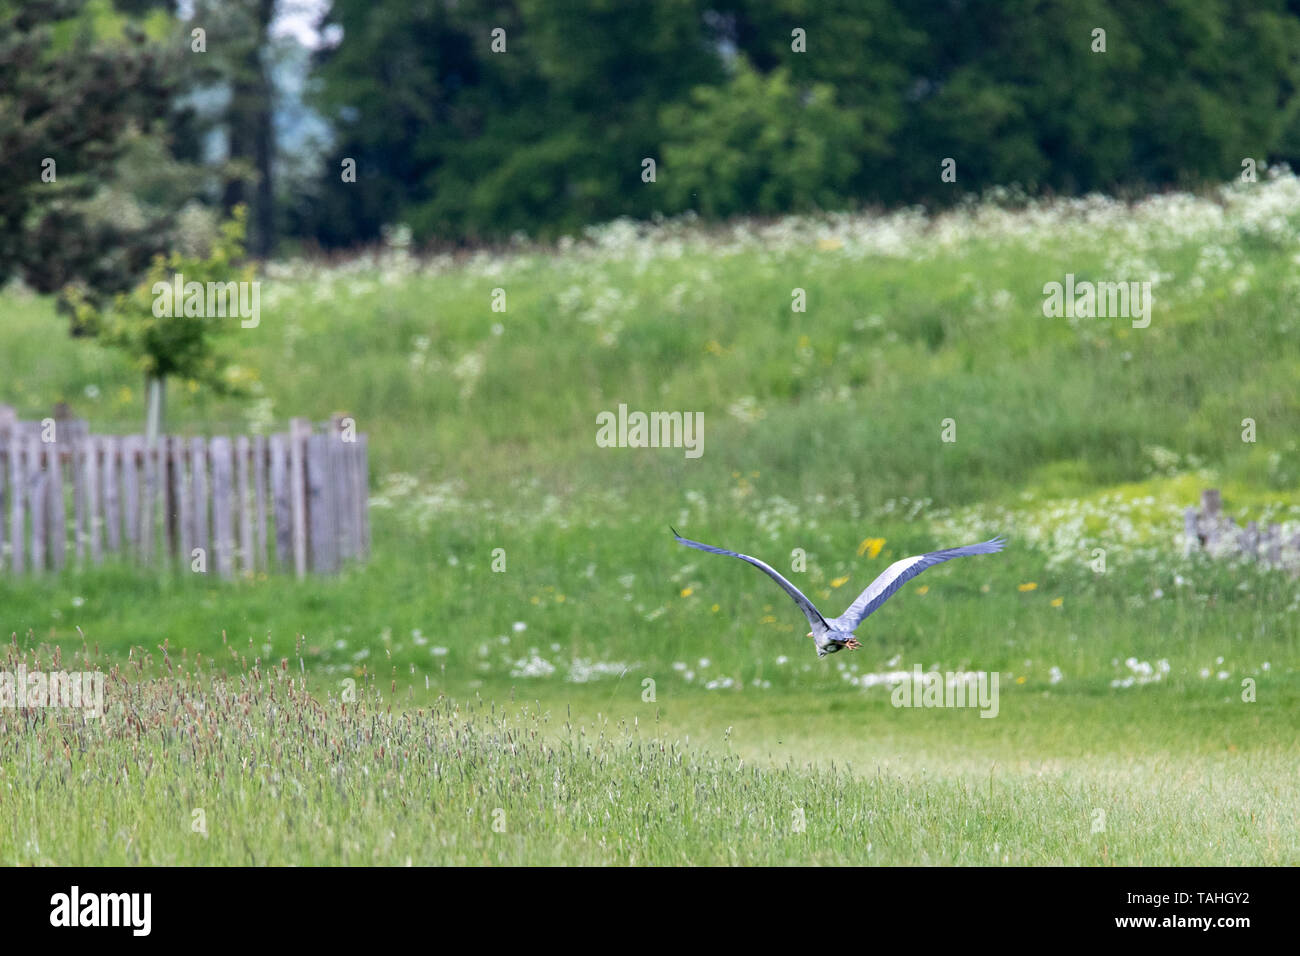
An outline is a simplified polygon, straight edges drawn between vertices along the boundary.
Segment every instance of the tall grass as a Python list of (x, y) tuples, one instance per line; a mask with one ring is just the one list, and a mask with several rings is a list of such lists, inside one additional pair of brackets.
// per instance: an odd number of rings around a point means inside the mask
[[(1143, 707), (1128, 712), (1142, 724), (1164, 728), (1127, 753), (1132, 737), (1098, 714), (1119, 753), (1101, 760), (1064, 733), (1030, 729), (1022, 715), (1011, 726), (1061, 748), (1049, 759), (1018, 756), (1005, 724), (944, 714), (919, 737), (891, 737), (886, 746), (901, 750), (865, 775), (833, 758), (825, 768), (765, 767), (732, 744), (730, 731), (709, 731), (711, 750), (688, 745), (658, 707), (617, 720), (536, 704), (434, 701), (402, 708), (364, 682), (353, 701), (309, 694), (292, 661), (250, 663), (232, 650), (227, 659), (201, 662), (191, 655), (144, 654), (109, 668), (109, 711), (99, 720), (52, 709), (0, 710), (0, 770), (7, 794), (0, 806), (0, 861), (7, 865), (342, 864), (879, 863), (1059, 864), (1065, 862), (1275, 864), (1299, 860), (1291, 757), (1277, 742), (1254, 741), (1245, 720), (1229, 716), (1217, 732), (1241, 744), (1202, 750), (1200, 730), (1190, 751)], [(783, 719), (761, 746), (807, 733), (803, 703), (792, 702), (803, 718)], [(43, 662), (10, 649), (6, 667), (92, 667), (84, 658)], [(958, 765), (934, 749), (937, 732), (961, 741), (968, 753)], [(859, 734), (880, 707), (863, 714), (829, 714)]]

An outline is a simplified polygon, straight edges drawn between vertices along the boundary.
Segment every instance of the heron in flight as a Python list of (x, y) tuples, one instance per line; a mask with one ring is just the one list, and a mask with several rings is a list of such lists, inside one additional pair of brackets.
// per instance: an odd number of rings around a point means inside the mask
[(814, 638), (819, 658), (844, 649), (857, 650), (861, 645), (854, 633), (864, 620), (875, 611), (905, 583), (930, 567), (957, 557), (1000, 552), (1005, 540), (999, 537), (980, 543), (904, 558), (891, 564), (864, 590), (841, 616), (829, 620), (823, 617), (812, 602), (788, 580), (768, 564), (754, 557), (687, 539), (671, 529), (678, 543), (701, 551), (735, 557), (757, 567), (777, 582), (801, 609), (813, 629), (806, 636)]

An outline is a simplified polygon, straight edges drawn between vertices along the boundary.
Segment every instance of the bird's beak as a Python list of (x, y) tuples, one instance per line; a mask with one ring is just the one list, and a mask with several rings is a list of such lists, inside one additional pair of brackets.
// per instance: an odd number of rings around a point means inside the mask
[(814, 637), (813, 632), (807, 632), (806, 637), (810, 638)]

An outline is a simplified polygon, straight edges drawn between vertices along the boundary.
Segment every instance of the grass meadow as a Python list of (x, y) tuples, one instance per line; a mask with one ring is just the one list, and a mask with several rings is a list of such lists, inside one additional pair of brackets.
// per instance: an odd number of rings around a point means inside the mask
[[(1300, 237), (1300, 181), (1287, 174), (1206, 194), (1030, 203), (1006, 194), (932, 218), (918, 211), (700, 225), (613, 223), (561, 244), (419, 258), (398, 245), (345, 263), (278, 262), (264, 270), (261, 325), (232, 331), (229, 344), (257, 384), (253, 398), (226, 401), (173, 382), (168, 426), (191, 435), (281, 430), (289, 417), (351, 413), (370, 436), (373, 557), (337, 577), (260, 576), (230, 582), (109, 563), (36, 578), (0, 574), (0, 629), (11, 636), (6, 666), (99, 668), (108, 673), (105, 716), (0, 708), (0, 862), (7, 864), (469, 863), (1300, 864), (1300, 585), (1292, 571), (1183, 551), (1182, 512), (1208, 486), (1222, 489), (1227, 513), (1300, 531)], [(144, 416), (140, 376), (120, 355), (68, 335), (51, 302), (12, 287), (0, 294), (0, 398), (33, 419), (65, 400), (100, 433), (139, 432)], [(858, 630), (864, 648), (818, 660), (798, 609), (755, 568), (676, 546), (667, 527), (765, 558), (833, 615), (898, 557), (1005, 534), (1004, 553), (949, 562), (911, 582)], [(1120, 318), (1045, 318), (1043, 285), (1069, 275), (1094, 281), (1151, 281), (1155, 307), (1147, 329)], [(619, 408), (704, 413), (703, 451), (597, 447), (595, 416)], [(893, 707), (890, 676), (911, 669), (997, 672), (999, 711)]]

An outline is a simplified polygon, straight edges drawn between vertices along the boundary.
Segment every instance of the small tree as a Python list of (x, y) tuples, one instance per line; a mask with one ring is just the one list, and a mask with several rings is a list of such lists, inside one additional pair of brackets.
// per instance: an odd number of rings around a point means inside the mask
[(246, 395), (254, 379), (247, 370), (235, 364), (226, 347), (231, 331), (239, 327), (239, 315), (214, 315), (209, 308), (199, 308), (191, 315), (183, 300), (172, 302), (170, 309), (159, 308), (160, 299), (169, 292), (178, 274), (184, 286), (195, 281), (203, 285), (254, 281), (254, 264), (244, 261), (245, 207), (234, 209), (233, 218), (222, 224), (220, 234), (206, 254), (157, 256), (144, 281), (128, 293), (118, 294), (102, 312), (72, 291), (78, 321), (96, 332), (101, 343), (128, 352), (145, 376), (147, 397), (146, 436), (152, 443), (163, 430), (167, 379), (178, 378), (206, 386), (219, 395)]
[(732, 78), (725, 86), (700, 86), (692, 92), (689, 104), (677, 103), (663, 108), (663, 126), (670, 131), (663, 147), (665, 192), (671, 209), (693, 208), (704, 216), (723, 217), (749, 212), (766, 214), (840, 207), (867, 142), (860, 113), (837, 105), (834, 87), (821, 82), (807, 87), (794, 81), (786, 68), (779, 68), (764, 77), (738, 56)]

